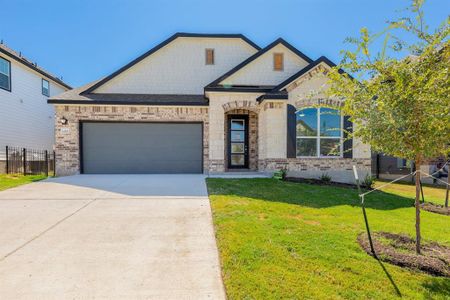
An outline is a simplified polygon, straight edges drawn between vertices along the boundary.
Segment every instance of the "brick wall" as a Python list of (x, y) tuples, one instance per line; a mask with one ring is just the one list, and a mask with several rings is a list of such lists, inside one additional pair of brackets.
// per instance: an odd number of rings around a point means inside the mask
[(351, 159), (337, 158), (287, 158), (282, 159), (260, 159), (258, 165), (259, 171), (271, 172), (283, 169), (288, 169), (288, 176), (307, 178), (320, 178), (321, 175), (326, 174), (332, 177), (332, 181), (347, 183), (354, 183), (355, 181), (353, 173), (353, 164), (357, 168), (360, 179), (364, 179), (364, 177), (371, 174), (371, 158), (365, 158)]
[[(203, 121), (204, 171), (209, 170), (209, 132), (208, 111), (208, 107), (165, 107), (131, 106), (109, 106), (87, 105), (80, 106), (74, 105), (56, 105), (55, 132), (56, 145), (55, 149), (56, 153), (56, 173), (60, 176), (78, 174), (80, 171), (79, 127), (80, 121), (115, 121), (146, 122), (171, 121), (176, 122)], [(62, 117), (68, 120), (67, 124), (63, 125), (60, 121)]]

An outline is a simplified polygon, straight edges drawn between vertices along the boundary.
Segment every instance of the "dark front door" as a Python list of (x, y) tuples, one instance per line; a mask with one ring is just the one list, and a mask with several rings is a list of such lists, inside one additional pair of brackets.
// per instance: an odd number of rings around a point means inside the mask
[(244, 115), (229, 115), (228, 118), (228, 168), (232, 169), (235, 168), (248, 168), (248, 116)]

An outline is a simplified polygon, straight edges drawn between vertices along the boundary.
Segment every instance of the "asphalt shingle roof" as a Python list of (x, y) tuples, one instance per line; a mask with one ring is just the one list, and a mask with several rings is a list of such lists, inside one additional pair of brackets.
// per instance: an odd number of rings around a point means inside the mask
[(69, 85), (64, 82), (59, 78), (44, 69), (36, 64), (32, 62), (21, 54), (21, 53), (14, 50), (2, 43), (0, 43), (0, 52), (3, 53), (9, 57), (20, 63), (37, 72), (45, 76), (49, 79), (63, 86), (68, 89), (73, 89)]

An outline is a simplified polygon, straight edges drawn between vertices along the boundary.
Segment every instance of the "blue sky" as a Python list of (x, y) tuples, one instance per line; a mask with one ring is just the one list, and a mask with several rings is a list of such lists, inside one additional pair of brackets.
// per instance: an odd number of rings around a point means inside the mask
[[(10, 47), (34, 61), (57, 76), (62, 76), (67, 83), (75, 87), (107, 75), (170, 36), (176, 32), (221, 33), (242, 33), (262, 47), (281, 36), (314, 60), (323, 54), (338, 63), (340, 56), (339, 51), (350, 46), (342, 43), (347, 36), (357, 36), (361, 27), (367, 27), (371, 30), (378, 31), (385, 27), (385, 20), (393, 19), (402, 15), (399, 11), (409, 5), (410, 1), (402, 0), (231, 0), (226, 1), (204, 0), (65, 0), (41, 1), (29, 0), (0, 0), (0, 7), (4, 13), (0, 19), (0, 38)], [(428, 0), (425, 6), (426, 19), (433, 28), (443, 21), (450, 12), (450, 0)]]

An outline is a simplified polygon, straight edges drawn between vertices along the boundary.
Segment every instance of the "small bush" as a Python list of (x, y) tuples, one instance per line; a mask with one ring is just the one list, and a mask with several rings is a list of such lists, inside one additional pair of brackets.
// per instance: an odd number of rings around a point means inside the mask
[(331, 179), (332, 179), (330, 175), (328, 173), (324, 173), (319, 177), (321, 178), (319, 178), (322, 183), (327, 184), (331, 183)]
[(367, 174), (362, 183), (362, 186), (367, 189), (373, 189), (374, 184), (374, 180), (375, 178), (369, 174)]
[(281, 180), (285, 180), (287, 175), (287, 169), (282, 169), (280, 170), (275, 172), (273, 176), (273, 178)]

